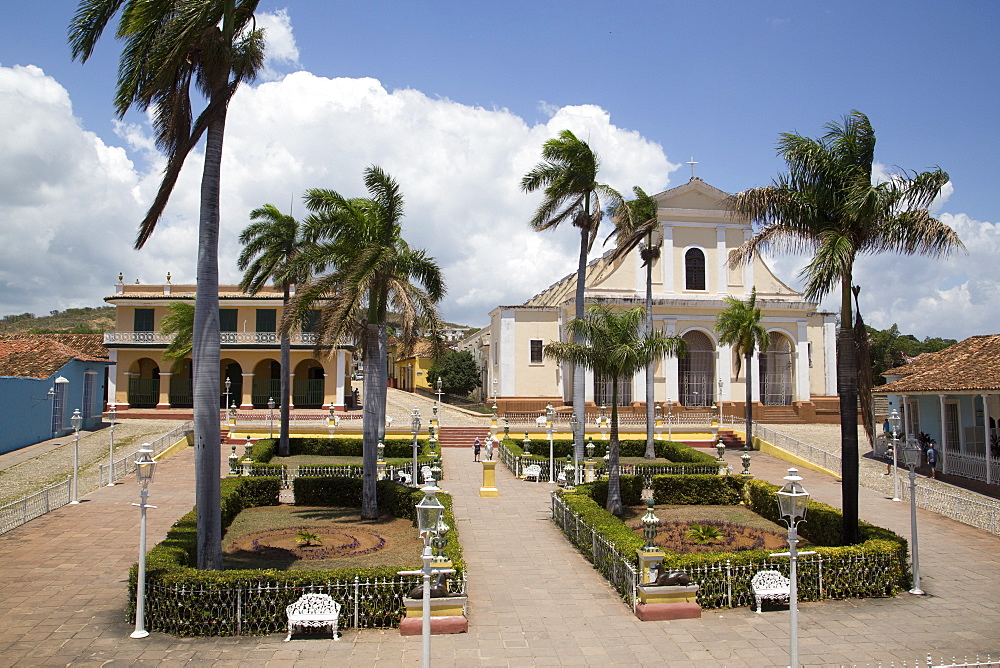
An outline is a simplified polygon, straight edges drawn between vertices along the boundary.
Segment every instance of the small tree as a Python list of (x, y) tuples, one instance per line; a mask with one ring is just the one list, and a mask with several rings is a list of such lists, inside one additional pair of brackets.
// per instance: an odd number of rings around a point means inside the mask
[(729, 295), (724, 299), (728, 306), (717, 315), (716, 332), (720, 334), (720, 343), (732, 345), (736, 356), (736, 375), (738, 379), (742, 360), (746, 363), (745, 419), (746, 444), (752, 448), (752, 360), (755, 349), (766, 351), (769, 344), (767, 331), (760, 324), (762, 309), (756, 305), (756, 290), (753, 286), (749, 299), (745, 302)]
[(465, 396), (481, 385), (480, 371), (470, 351), (455, 352), (451, 351), (434, 364), (428, 372), (428, 379), (434, 387), (439, 376), (442, 381), (442, 389), (445, 393)]

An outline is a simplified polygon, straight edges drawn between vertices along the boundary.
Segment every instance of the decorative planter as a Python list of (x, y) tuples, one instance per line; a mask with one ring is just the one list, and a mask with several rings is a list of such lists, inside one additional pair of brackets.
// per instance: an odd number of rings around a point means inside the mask
[(636, 616), (643, 621), (653, 621), (696, 618), (701, 618), (701, 609), (696, 600), (698, 585), (675, 586), (659, 586), (643, 584), (638, 586), (638, 600), (636, 606)]
[[(430, 599), (431, 629), (431, 635), (462, 633), (468, 632), (468, 621), (465, 615), (467, 596), (450, 596)], [(404, 598), (403, 602), (406, 610), (406, 617), (400, 621), (400, 634), (404, 636), (421, 635), (423, 627), (423, 599)]]

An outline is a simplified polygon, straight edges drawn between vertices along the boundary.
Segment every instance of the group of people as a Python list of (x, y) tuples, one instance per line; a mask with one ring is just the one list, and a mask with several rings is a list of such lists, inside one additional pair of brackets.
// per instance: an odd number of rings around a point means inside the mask
[(486, 461), (493, 461), (493, 451), (495, 447), (499, 447), (499, 441), (494, 434), (488, 432), (483, 441), (481, 441), (479, 437), (476, 437), (473, 444), (474, 454), (474, 461), (477, 462), (483, 461), (480, 458), (482, 449), (485, 444), (486, 454)]
[[(887, 446), (886, 452), (887, 462), (887, 472), (883, 475), (891, 475), (892, 471), (894, 442), (892, 430), (888, 418), (883, 425), (883, 434), (886, 440)], [(930, 470), (930, 474), (931, 478), (936, 478), (937, 453), (934, 442), (932, 440), (925, 451), (926, 460)]]

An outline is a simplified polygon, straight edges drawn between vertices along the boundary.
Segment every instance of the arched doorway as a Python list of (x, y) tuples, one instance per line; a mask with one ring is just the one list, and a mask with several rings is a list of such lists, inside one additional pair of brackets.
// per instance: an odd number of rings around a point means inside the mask
[(169, 381), (169, 402), (172, 407), (193, 407), (192, 361), (190, 358), (185, 358), (177, 368), (171, 368), (172, 374)]
[(140, 358), (129, 367), (128, 402), (130, 407), (155, 408), (159, 401), (160, 370), (158, 364), (150, 358)]
[(780, 332), (770, 332), (769, 337), (769, 346), (767, 351), (759, 353), (759, 386), (761, 403), (765, 405), (784, 406), (792, 404), (793, 370), (793, 348), (791, 340)]
[(715, 347), (713, 341), (703, 332), (694, 330), (686, 333), (682, 336), (687, 346), (687, 355), (678, 359), (678, 376), (679, 402), (684, 406), (710, 406), (715, 400)]
[(321, 364), (312, 358), (301, 362), (295, 368), (295, 374), (292, 391), (293, 398), (292, 406), (305, 408), (321, 408), (324, 401), (324, 370)]
[[(222, 359), (220, 363), (221, 370), (220, 377), (220, 406), (223, 408), (228, 408), (235, 402), (238, 407), (242, 403), (243, 383), (242, 368), (240, 364), (230, 359)], [(230, 381), (228, 396), (226, 389), (226, 378)]]
[(251, 397), (252, 405), (256, 408), (266, 408), (269, 399), (273, 398), (276, 404), (280, 403), (280, 375), (281, 371), (280, 364), (274, 360), (266, 359), (258, 362), (254, 369)]

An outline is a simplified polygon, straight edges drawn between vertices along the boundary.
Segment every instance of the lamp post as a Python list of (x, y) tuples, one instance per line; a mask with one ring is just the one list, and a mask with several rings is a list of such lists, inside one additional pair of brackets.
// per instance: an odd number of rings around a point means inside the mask
[(226, 376), (225, 381), (225, 406), (228, 410), (230, 404), (231, 384), (231, 378), (228, 376)]
[(275, 407), (275, 402), (273, 397), (269, 397), (267, 404), (269, 411), (269, 438), (273, 440), (273, 411)]
[(79, 432), (83, 422), (83, 418), (80, 413), (79, 409), (75, 409), (70, 421), (75, 433), (74, 448), (74, 463), (72, 483), (72, 499), (71, 504), (79, 504), (78, 495), (78, 479), (79, 457)]
[(892, 433), (893, 467), (893, 488), (894, 492), (892, 501), (897, 502), (902, 501), (899, 497), (898, 455), (898, 451), (899, 443), (898, 439), (901, 420), (897, 410), (894, 408), (889, 418), (890, 426)]
[(418, 469), (417, 440), (417, 435), (419, 434), (421, 426), (421, 420), (418, 408), (414, 406), (411, 416), (412, 448), (412, 464), (413, 468), (412, 479), (412, 483), (415, 487), (419, 484)]
[(443, 394), (442, 388), (443, 384), (442, 378), (439, 375), (436, 382), (436, 389), (437, 401), (434, 412), (435, 416), (438, 420), (438, 424), (440, 419), (438, 416), (438, 408), (441, 403), (441, 398)]
[(666, 402), (667, 406), (667, 413), (668, 435), (668, 441), (672, 441), (672, 401), (668, 398)]
[(554, 474), (554, 456), (553, 433), (553, 424), (555, 412), (550, 402), (546, 406), (546, 428), (550, 449), (549, 484), (555, 483)]
[(915, 477), (915, 467), (919, 464), (922, 453), (920, 446), (916, 439), (911, 437), (906, 442), (904, 449), (904, 458), (909, 471), (909, 481), (911, 536), (910, 544), (913, 579), (913, 586), (908, 592), (915, 595), (921, 595), (925, 593), (920, 587), (917, 523), (915, 497), (916, 488)]
[(108, 411), (108, 415), (110, 422), (109, 468), (108, 480), (107, 487), (114, 487), (114, 431), (116, 423), (116, 407), (114, 403), (112, 403)]
[(573, 481), (567, 480), (567, 485), (570, 486), (581, 483), (579, 461), (575, 444), (575, 433), (577, 425), (579, 424), (575, 414), (572, 414), (569, 422), (571, 434), (571, 438), (574, 441), (572, 447), (572, 461), (574, 476)]
[(129, 636), (133, 638), (146, 638), (150, 633), (144, 628), (145, 616), (146, 544), (146, 509), (156, 507), (147, 504), (148, 494), (148, 486), (152, 479), (156, 463), (152, 457), (153, 450), (148, 447), (149, 443), (144, 445), (138, 452), (138, 458), (135, 462), (137, 476), (137, 480), (141, 486), (140, 495), (140, 504), (132, 504), (140, 507), (140, 535), (136, 598), (136, 606), (135, 629)]
[(785, 517), (788, 528), (789, 553), (774, 554), (770, 556), (789, 556), (790, 560), (789, 576), (790, 648), (790, 667), (798, 668), (797, 585), (797, 558), (799, 554), (814, 554), (814, 552), (797, 552), (797, 524), (805, 519), (808, 503), (810, 496), (800, 483), (802, 479), (795, 468), (788, 468), (788, 475), (783, 478), (788, 482), (776, 494), (778, 500), (780, 516)]
[[(424, 540), (424, 547), (422, 557), (423, 567), (420, 572), (423, 577), (422, 620), (422, 656), (424, 668), (429, 668), (431, 664), (430, 659), (430, 582), (433, 572), (432, 565), (433, 557), (431, 543), (444, 513), (444, 507), (436, 497), (436, 493), (440, 491), (433, 479), (429, 479), (421, 491), (426, 495), (416, 506), (419, 531)], [(447, 571), (451, 569), (442, 569)]]

